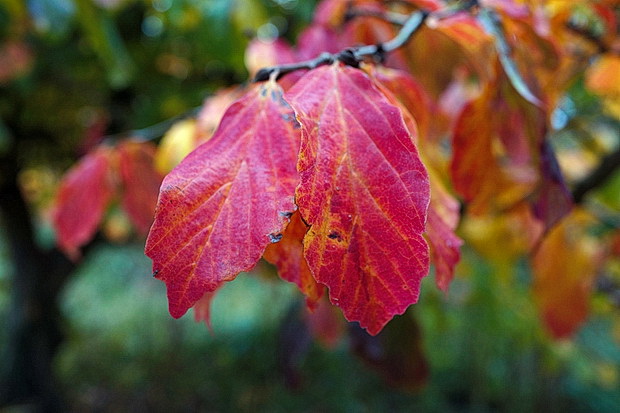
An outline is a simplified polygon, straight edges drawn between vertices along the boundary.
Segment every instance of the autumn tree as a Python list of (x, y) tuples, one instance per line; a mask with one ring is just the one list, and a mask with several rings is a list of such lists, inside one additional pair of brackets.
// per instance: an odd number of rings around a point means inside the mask
[[(614, 1), (545, 2), (541, 1), (325, 0), (318, 4), (311, 24), (300, 33), (293, 46), (284, 39), (261, 35), (246, 45), (245, 61), (250, 80), (207, 97), (195, 120), (180, 120), (162, 137), (157, 132), (134, 139), (116, 136), (91, 147), (61, 181), (50, 216), (58, 246), (74, 263), (100, 228), (110, 207), (120, 208), (138, 233), (147, 235), (145, 252), (153, 261), (153, 277), (166, 282), (170, 314), (178, 319), (193, 307), (197, 319), (208, 322), (210, 301), (223, 284), (254, 268), (261, 258), (274, 265), (282, 279), (296, 284), (307, 303), (302, 316), (306, 327), (321, 341), (337, 340), (345, 334), (344, 321), (359, 323), (348, 331), (357, 351), (396, 385), (415, 387), (421, 383), (427, 368), (419, 354), (419, 328), (411, 317), (396, 318), (419, 300), (422, 279), (432, 273), (438, 289), (447, 292), (458, 270), (462, 245), (472, 246), (480, 255), (508, 269), (525, 256), (532, 270), (531, 297), (550, 336), (568, 339), (585, 320), (596, 282), (605, 284), (604, 295), (612, 300), (619, 287), (614, 269), (618, 262), (617, 185), (608, 181), (619, 165), (618, 108), (620, 62), (617, 24), (618, 8)], [(382, 344), (395, 335), (406, 344), (397, 355), (375, 360), (365, 347), (373, 335)], [(580, 93), (597, 99), (601, 107), (588, 113), (580, 110)]]

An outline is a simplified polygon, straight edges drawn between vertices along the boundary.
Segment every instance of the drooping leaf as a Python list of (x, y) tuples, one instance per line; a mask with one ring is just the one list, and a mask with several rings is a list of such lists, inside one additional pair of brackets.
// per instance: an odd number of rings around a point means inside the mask
[(193, 305), (194, 314), (194, 318), (195, 322), (204, 322), (207, 327), (211, 330), (211, 320), (210, 318), (211, 304), (218, 288), (216, 286), (216, 290), (207, 292)]
[(302, 220), (299, 213), (295, 212), (290, 218), (290, 222), (283, 234), (282, 238), (279, 242), (268, 245), (263, 256), (267, 261), (275, 265), (281, 278), (285, 280), (296, 284), (306, 297), (309, 308), (314, 309), (318, 300), (323, 294), (324, 286), (317, 283), (312, 274), (303, 255), (303, 239), (307, 231), (307, 227)]
[(428, 218), (426, 235), (430, 246), (431, 260), (435, 267), (435, 277), (437, 286), (443, 291), (447, 291), (450, 284), (454, 276), (454, 272), (456, 265), (460, 259), (460, 248), (463, 242), (454, 232), (459, 222), (460, 216), (460, 207), (458, 201), (451, 195), (448, 192), (437, 176), (431, 173), (431, 199), (428, 212)]
[(154, 159), (156, 148), (152, 143), (127, 141), (118, 147), (120, 175), (123, 187), (122, 198), (122, 204), (132, 223), (140, 234), (146, 234), (151, 226), (156, 205), (158, 192), (163, 176), (155, 170)]
[(288, 220), (286, 216), (294, 210), (293, 196), (298, 177), (295, 166), (299, 145), (299, 129), (292, 110), (282, 97), (282, 91), (274, 81), (254, 86), (238, 101), (229, 108), (213, 138), (200, 146), (180, 163), (162, 182), (154, 223), (148, 237), (145, 252), (153, 261), (153, 269), (157, 277), (167, 284), (170, 314), (179, 318), (207, 292), (212, 291), (222, 282), (234, 279), (239, 272), (251, 269), (259, 259), (269, 243), (278, 241)]
[(79, 256), (79, 248), (91, 239), (94, 235), (107, 207), (113, 196), (115, 189), (112, 173), (113, 152), (110, 148), (100, 147), (93, 152), (83, 157), (64, 177), (59, 188), (52, 215), (52, 221), (56, 232), (58, 245), (68, 256), (74, 259)]
[(349, 321), (356, 321), (371, 334), (377, 334), (395, 314), (402, 314), (408, 306), (418, 301), (420, 280), (429, 272), (428, 247), (423, 237), (429, 198), (428, 176), (398, 109), (385, 98), (362, 71), (334, 64), (309, 71), (290, 91), (287, 98), (295, 109), (302, 126), (302, 141), (298, 164), (301, 180), (296, 192), (298, 206), (304, 220), (310, 227), (304, 239), (304, 254), (316, 280), (328, 286), (331, 302), (340, 307)]
[(534, 282), (533, 289), (534, 297), (545, 325), (552, 335), (557, 338), (569, 338), (585, 320), (589, 311), (589, 302), (592, 284), (602, 257), (602, 251), (596, 240), (587, 235), (587, 231), (593, 220), (588, 214), (576, 208), (548, 233), (533, 257)]
[(335, 348), (342, 340), (346, 331), (347, 322), (343, 317), (341, 311), (330, 303), (326, 296), (322, 296), (318, 301), (316, 307), (313, 311), (306, 311), (306, 320), (309, 330), (314, 338), (316, 340), (325, 347), (329, 349)]

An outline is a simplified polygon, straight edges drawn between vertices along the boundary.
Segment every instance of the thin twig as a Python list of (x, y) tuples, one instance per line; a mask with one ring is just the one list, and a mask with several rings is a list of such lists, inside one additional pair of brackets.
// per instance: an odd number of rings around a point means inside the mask
[(196, 107), (181, 114), (165, 120), (156, 124), (140, 129), (136, 129), (108, 135), (104, 136), (103, 141), (106, 143), (114, 144), (119, 140), (130, 138), (143, 142), (155, 140), (163, 136), (170, 128), (173, 124), (181, 120), (197, 116), (201, 108), (202, 107)]
[(576, 203), (581, 203), (587, 193), (603, 184), (613, 173), (620, 169), (620, 147), (616, 151), (605, 156), (596, 169), (595, 169), (585, 178), (575, 185), (573, 192), (573, 198)]

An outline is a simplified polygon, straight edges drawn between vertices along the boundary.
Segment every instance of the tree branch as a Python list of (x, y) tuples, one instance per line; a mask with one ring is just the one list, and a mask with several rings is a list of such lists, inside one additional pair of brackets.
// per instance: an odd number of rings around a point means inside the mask
[(163, 136), (171, 127), (175, 123), (181, 120), (197, 116), (201, 108), (201, 106), (189, 110), (176, 116), (150, 126), (140, 129), (136, 129), (108, 135), (104, 136), (103, 141), (107, 143), (113, 144), (120, 140), (131, 138), (142, 142), (155, 140)]
[(287, 64), (260, 69), (254, 77), (253, 82), (259, 82), (268, 80), (274, 73), (277, 79), (284, 75), (297, 70), (306, 69), (313, 69), (319, 66), (339, 61), (350, 66), (358, 67), (360, 62), (367, 57), (373, 57), (381, 61), (384, 57), (384, 53), (393, 51), (403, 46), (419, 29), (430, 13), (423, 11), (418, 11), (409, 15), (398, 34), (392, 39), (386, 42), (373, 45), (369, 45), (351, 48), (347, 48), (335, 54), (331, 54), (326, 52), (313, 59), (291, 64)]
[(345, 18), (347, 20), (359, 16), (375, 17), (402, 27), (395, 37), (385, 42), (374, 45), (367, 45), (358, 47), (348, 48), (334, 54), (324, 53), (313, 59), (291, 64), (286, 64), (260, 69), (254, 77), (253, 82), (267, 81), (274, 74), (277, 79), (293, 71), (305, 69), (311, 70), (319, 66), (339, 61), (350, 66), (356, 67), (366, 58), (371, 57), (378, 61), (383, 61), (385, 53), (391, 52), (405, 45), (421, 27), (427, 18), (431, 17), (436, 20), (447, 18), (459, 12), (469, 10), (478, 6), (478, 0), (464, 0), (432, 13), (424, 10), (414, 12), (407, 16), (402, 14), (389, 12), (385, 13), (362, 9), (348, 11)]
[(577, 204), (582, 202), (587, 193), (603, 184), (606, 180), (609, 177), (616, 171), (620, 169), (620, 147), (616, 151), (611, 153), (604, 157), (597, 168), (589, 175), (575, 185), (573, 192), (573, 199)]

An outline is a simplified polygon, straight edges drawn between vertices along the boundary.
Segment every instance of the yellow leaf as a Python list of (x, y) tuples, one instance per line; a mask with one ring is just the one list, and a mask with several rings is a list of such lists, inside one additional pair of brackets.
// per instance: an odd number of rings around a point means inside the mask
[(163, 174), (167, 173), (175, 166), (188, 154), (196, 147), (196, 122), (193, 118), (176, 122), (164, 136), (158, 148), (155, 158), (155, 164), (157, 171)]

